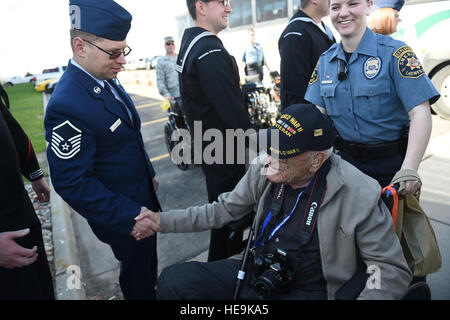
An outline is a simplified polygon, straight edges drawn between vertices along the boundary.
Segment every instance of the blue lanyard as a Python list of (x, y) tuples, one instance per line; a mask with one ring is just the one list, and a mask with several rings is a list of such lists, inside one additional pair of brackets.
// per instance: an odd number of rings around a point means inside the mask
[[(313, 177), (306, 188), (301, 192), (298, 195), (295, 203), (289, 215), (283, 219), (283, 221), (277, 226), (274, 229), (270, 234), (268, 238), (269, 242), (270, 241), (279, 229), (289, 220), (293, 213), (296, 209), (298, 205), (299, 201), (305, 190), (307, 190), (312, 183), (315, 177)], [(263, 224), (263, 225), (260, 236), (258, 238), (255, 242), (254, 247), (256, 247), (260, 245), (264, 245), (264, 242), (260, 243), (260, 241), (266, 227), (272, 216), (272, 211), (270, 211), (265, 220)]]

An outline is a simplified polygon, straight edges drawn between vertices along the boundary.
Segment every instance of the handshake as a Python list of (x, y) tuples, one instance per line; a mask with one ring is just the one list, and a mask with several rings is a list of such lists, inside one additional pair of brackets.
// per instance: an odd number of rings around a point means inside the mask
[(139, 215), (134, 218), (136, 222), (130, 234), (132, 236), (138, 241), (153, 235), (157, 232), (161, 232), (160, 225), (160, 213), (153, 212), (146, 207), (142, 207)]

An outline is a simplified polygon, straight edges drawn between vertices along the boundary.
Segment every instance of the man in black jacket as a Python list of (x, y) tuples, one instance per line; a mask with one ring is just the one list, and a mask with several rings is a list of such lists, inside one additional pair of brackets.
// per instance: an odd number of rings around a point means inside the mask
[(283, 109), (291, 105), (299, 103), (309, 103), (303, 99), (312, 73), (317, 63), (319, 56), (331, 46), (335, 41), (331, 31), (321, 20), (329, 14), (329, 0), (301, 0), (301, 7), (291, 19), (279, 39), (278, 45), (281, 58), (280, 69), (281, 85), (280, 89), (281, 107)]
[[(239, 84), (239, 73), (235, 59), (227, 52), (217, 34), (228, 26), (228, 16), (231, 12), (231, 7), (228, 0), (215, 1), (195, 0), (187, 0), (188, 8), (196, 26), (185, 30), (182, 40), (176, 68), (180, 75), (180, 89), (187, 118), (191, 128), (195, 131), (194, 121), (201, 121), (202, 127), (201, 134), (210, 129), (218, 129), (224, 138), (226, 129), (249, 129), (251, 125), (244, 106), (244, 101)], [(225, 147), (215, 152), (214, 159), (220, 159), (212, 163), (203, 158), (201, 166), (206, 178), (208, 197), (209, 202), (216, 201), (221, 193), (233, 190), (236, 185), (245, 173), (245, 164), (237, 164), (235, 160), (232, 164), (226, 164)], [(227, 225), (221, 229), (212, 230), (208, 260), (212, 261), (228, 257), (227, 248)], [(209, 144), (202, 142), (202, 153)], [(198, 151), (194, 158), (196, 164), (199, 155)], [(234, 155), (244, 151), (235, 149)]]
[(0, 159), (0, 166), (2, 168), (0, 176), (0, 299), (37, 299), (54, 300), (53, 284), (42, 237), (41, 225), (22, 181), (21, 173), (31, 181), (33, 190), (37, 193), (38, 199), (43, 202), (49, 201), (50, 190), (45, 180), (28, 137), (9, 111), (9, 100), (4, 90), (0, 85), (0, 144), (2, 152)]

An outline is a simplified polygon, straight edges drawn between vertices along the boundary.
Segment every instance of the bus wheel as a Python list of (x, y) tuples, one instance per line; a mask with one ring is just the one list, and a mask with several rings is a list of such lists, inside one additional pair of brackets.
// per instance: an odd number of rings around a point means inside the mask
[(435, 86), (441, 95), (440, 99), (432, 105), (432, 109), (442, 118), (447, 119), (445, 120), (450, 120), (450, 64), (441, 69), (432, 77), (432, 81)]

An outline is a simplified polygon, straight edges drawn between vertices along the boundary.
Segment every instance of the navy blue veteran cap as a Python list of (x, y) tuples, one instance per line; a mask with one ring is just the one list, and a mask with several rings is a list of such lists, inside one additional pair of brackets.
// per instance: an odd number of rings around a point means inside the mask
[(384, 7), (391, 8), (392, 8), (398, 11), (400, 11), (404, 4), (405, 0), (374, 0), (373, 5), (373, 10), (380, 8), (386, 8)]
[[(319, 111), (313, 104), (295, 104), (284, 109), (280, 117), (275, 124), (270, 130), (278, 130), (279, 141), (278, 146), (273, 141), (269, 141), (268, 153), (273, 156), (283, 159), (293, 157), (307, 151), (319, 151), (326, 150), (332, 147), (336, 136), (333, 125), (327, 116)], [(272, 135), (268, 131), (268, 136), (269, 140)]]
[(91, 33), (100, 37), (115, 41), (121, 41), (125, 40), (128, 32), (130, 30), (132, 17), (130, 13), (114, 1), (110, 0), (70, 0), (70, 5), (69, 7), (71, 23), (71, 29), (75, 29)]

